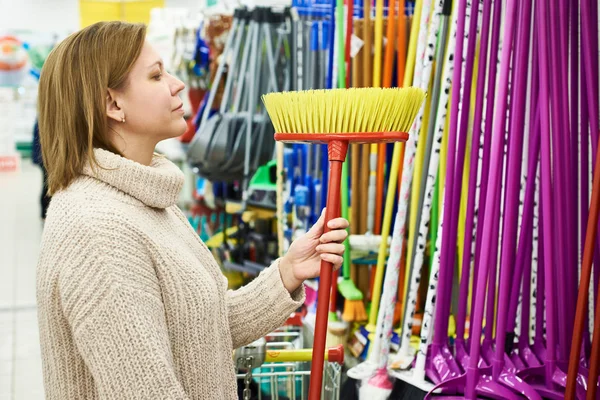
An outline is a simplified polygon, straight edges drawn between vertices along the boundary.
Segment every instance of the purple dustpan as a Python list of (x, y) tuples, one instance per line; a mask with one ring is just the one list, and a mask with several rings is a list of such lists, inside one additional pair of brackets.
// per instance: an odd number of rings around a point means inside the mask
[[(475, 388), (476, 396), (469, 397), (465, 392), (467, 385), (468, 372), (458, 377), (450, 379), (437, 385), (432, 391), (426, 395), (425, 399), (429, 399), (433, 398), (433, 391), (440, 390), (443, 394), (442, 398), (449, 399), (474, 399), (481, 397), (501, 400), (514, 399), (520, 399), (515, 393), (498, 382), (494, 382), (491, 378), (491, 367), (480, 369), (476, 369), (475, 373), (479, 376)], [(441, 396), (435, 395), (435, 399)], [(481, 371), (481, 376), (478, 375)]]

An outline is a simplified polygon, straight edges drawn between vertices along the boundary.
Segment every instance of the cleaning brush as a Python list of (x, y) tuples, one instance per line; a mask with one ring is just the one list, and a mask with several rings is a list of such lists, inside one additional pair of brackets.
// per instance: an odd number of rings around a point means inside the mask
[[(286, 142), (315, 142), (328, 144), (330, 167), (330, 183), (328, 191), (324, 232), (328, 231), (327, 223), (339, 215), (340, 209), (340, 190), (342, 165), (345, 160), (349, 143), (378, 143), (406, 141), (408, 136), (407, 132), (411, 126), (425, 98), (425, 92), (418, 88), (354, 88), (276, 93), (269, 93), (262, 98), (276, 131), (275, 140)], [(309, 392), (309, 400), (320, 399), (323, 376), (322, 377), (331, 283), (332, 264), (322, 260), (321, 266), (310, 385)]]

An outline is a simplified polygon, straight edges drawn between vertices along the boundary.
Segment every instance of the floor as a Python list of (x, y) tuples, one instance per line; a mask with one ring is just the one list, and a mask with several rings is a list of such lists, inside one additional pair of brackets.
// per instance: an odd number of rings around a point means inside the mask
[(39, 168), (26, 159), (22, 163), (20, 172), (12, 174), (0, 173), (0, 400), (35, 400), (44, 398), (36, 307), (35, 302), (35, 272), (42, 229), (38, 200), (41, 187), (41, 173)]

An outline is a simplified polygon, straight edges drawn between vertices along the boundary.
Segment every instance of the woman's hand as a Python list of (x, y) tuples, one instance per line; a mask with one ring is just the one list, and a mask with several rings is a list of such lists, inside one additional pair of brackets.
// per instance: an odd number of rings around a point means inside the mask
[(295, 290), (307, 279), (319, 276), (320, 271), (321, 259), (332, 263), (335, 269), (341, 268), (345, 246), (342, 244), (348, 235), (346, 230), (350, 224), (345, 218), (337, 218), (329, 221), (328, 226), (331, 230), (327, 233), (323, 234), (324, 228), (325, 210), (323, 210), (321, 216), (312, 228), (304, 235), (293, 242), (285, 256), (280, 260), (279, 268), (283, 283), (287, 290), (291, 293)]

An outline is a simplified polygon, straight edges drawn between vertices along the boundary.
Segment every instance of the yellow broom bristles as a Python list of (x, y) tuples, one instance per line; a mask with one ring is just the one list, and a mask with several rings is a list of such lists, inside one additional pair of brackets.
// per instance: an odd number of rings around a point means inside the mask
[(317, 90), (271, 93), (261, 96), (277, 133), (353, 133), (376, 132), (408, 132), (426, 96), (425, 92), (420, 88), (409, 87), (405, 88), (360, 88)]

